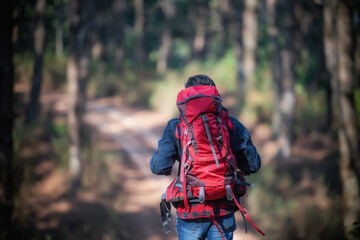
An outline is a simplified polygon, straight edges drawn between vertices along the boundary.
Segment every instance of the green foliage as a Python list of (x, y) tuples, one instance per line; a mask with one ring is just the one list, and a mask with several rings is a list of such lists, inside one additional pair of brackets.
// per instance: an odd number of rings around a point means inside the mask
[(64, 90), (66, 85), (66, 77), (68, 57), (66, 55), (56, 56), (49, 52), (51, 51), (47, 51), (44, 56), (43, 73), (43, 88), (48, 88), (53, 89)]
[(179, 91), (184, 88), (185, 78), (181, 75), (175, 72), (171, 72), (167, 72), (163, 78), (160, 78), (155, 82), (153, 90), (149, 100), (150, 102), (150, 106), (157, 110), (161, 111), (170, 115), (175, 115), (177, 111), (176, 106), (176, 97)]
[(82, 187), (85, 189), (97, 189), (102, 194), (108, 196), (112, 194), (112, 189), (113, 185), (116, 181), (110, 173), (111, 166), (115, 165), (118, 160), (122, 161), (123, 155), (121, 152), (115, 151), (101, 151), (96, 145), (98, 144), (97, 140), (98, 138), (97, 133), (91, 132), (91, 127), (86, 127), (84, 134), (82, 138), (81, 159), (83, 160)]
[[(220, 91), (221, 92), (234, 93), (236, 89), (236, 62), (235, 53), (229, 49), (222, 58), (218, 59), (211, 59), (202, 63), (203, 67), (204, 74), (208, 74), (215, 82)], [(192, 74), (195, 75), (196, 73)], [(198, 72), (201, 73), (201, 71)]]
[(327, 112), (326, 103), (326, 95), (325, 91), (319, 91), (318, 90), (316, 94), (312, 94), (304, 88), (304, 85), (296, 83), (295, 87), (295, 91), (297, 98), (296, 97), (297, 102), (297, 106), (295, 110), (295, 119), (301, 122), (301, 125), (297, 123), (295, 131), (297, 133), (312, 132), (316, 132), (326, 124), (326, 110)]
[(49, 126), (49, 129), (47, 133), (45, 133), (52, 137), (49, 138), (51, 138), (51, 142), (54, 148), (54, 156), (57, 161), (58, 165), (64, 167), (62, 168), (66, 168), (68, 167), (69, 155), (69, 142), (70, 140), (67, 125), (65, 124), (55, 124)]
[(87, 85), (87, 94), (90, 98), (97, 97), (113, 96), (114, 94), (119, 92), (119, 86), (122, 81), (119, 76), (115, 74), (112, 72), (106, 73), (106, 74), (100, 71), (94, 71), (94, 73), (89, 80), (88, 84)]
[(259, 28), (259, 32), (258, 47), (256, 48), (257, 60), (255, 72), (255, 83), (253, 86), (249, 86), (263, 92), (267, 92), (272, 91), (272, 81), (270, 56), (269, 47), (269, 38), (267, 32), (267, 27), (264, 25), (260, 25)]
[[(190, 58), (191, 54), (191, 50), (190, 46), (187, 41), (181, 38), (175, 38), (172, 40), (171, 55), (169, 61), (169, 67), (173, 70), (180, 69), (185, 66), (186, 61)], [(156, 49), (154, 52), (158, 52)]]
[(356, 88), (354, 90), (355, 106), (356, 110), (356, 114), (357, 126), (359, 135), (360, 137), (360, 86), (356, 86)]
[(26, 52), (25, 53), (19, 54), (15, 54), (14, 57), (14, 82), (19, 83), (29, 83), (32, 76), (34, 62), (34, 58), (33, 57), (30, 53)]
[[(260, 225), (270, 238), (275, 239), (333, 239), (344, 239), (342, 231), (339, 231), (339, 226), (342, 226), (341, 218), (338, 214), (340, 210), (339, 197), (331, 196), (333, 198), (329, 205), (326, 205), (327, 194), (322, 200), (317, 192), (326, 189), (323, 180), (315, 179), (308, 175), (309, 171), (306, 167), (295, 166), (282, 170), (267, 166), (254, 176), (248, 176), (247, 181), (251, 183), (255, 183), (255, 189), (249, 188), (249, 198), (247, 201), (249, 205), (249, 213), (253, 216), (259, 227)], [(309, 181), (309, 183), (304, 182)]]
[[(176, 112), (176, 97), (179, 91), (184, 88), (185, 83), (190, 76), (201, 74), (207, 74), (214, 80), (218, 88), (221, 93), (234, 93), (235, 85), (235, 72), (231, 70), (235, 68), (235, 57), (233, 51), (228, 51), (224, 56), (224, 57), (218, 60), (196, 61), (191, 62), (185, 66), (182, 71), (173, 71), (169, 70), (163, 77), (158, 77), (155, 82), (152, 89), (152, 93), (150, 97), (150, 106), (159, 110), (168, 112), (173, 116)], [(188, 51), (184, 49), (183, 51)]]
[[(65, 55), (57, 57), (50, 52), (46, 52), (44, 56), (43, 65), (43, 71), (42, 69), (43, 79), (42, 88), (45, 89), (53, 88), (57, 89), (61, 89), (65, 88), (66, 84), (66, 72), (67, 58)], [(34, 68), (34, 58), (32, 54), (28, 52), (24, 53), (14, 55), (14, 79), (15, 83), (23, 83), (30, 84), (32, 80)]]

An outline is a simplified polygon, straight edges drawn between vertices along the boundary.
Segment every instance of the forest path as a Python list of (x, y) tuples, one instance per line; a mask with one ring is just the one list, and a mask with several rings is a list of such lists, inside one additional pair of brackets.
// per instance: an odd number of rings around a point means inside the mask
[[(118, 162), (119, 166), (113, 166), (112, 170), (121, 169), (117, 174), (121, 174), (122, 183), (120, 183), (125, 196), (119, 209), (122, 213), (127, 239), (136, 239), (153, 240), (162, 239), (170, 240), (177, 239), (175, 230), (176, 212), (172, 208), (173, 218), (171, 229), (173, 229), (169, 235), (165, 235), (160, 220), (159, 203), (160, 197), (170, 182), (174, 178), (169, 176), (155, 176), (150, 172), (149, 161), (154, 151), (157, 147), (157, 143), (167, 122), (168, 118), (165, 114), (149, 110), (145, 110), (128, 108), (114, 104), (115, 100), (110, 98), (89, 102), (85, 119), (87, 123), (99, 132), (109, 137), (127, 153), (128, 157), (124, 163)], [(238, 224), (238, 229), (235, 233), (234, 239), (259, 239), (258, 236), (252, 233), (245, 234), (242, 228), (242, 220), (240, 216), (237, 216)], [(174, 166), (172, 176), (175, 176), (177, 167), (178, 166)]]
[(113, 144), (118, 144), (118, 147), (126, 152), (125, 160), (116, 162), (116, 166), (111, 166), (110, 171), (116, 171), (122, 181), (118, 183), (122, 188), (123, 199), (119, 205), (114, 207), (121, 212), (123, 225), (126, 231), (125, 236), (129, 240), (142, 239), (147, 240), (176, 239), (174, 220), (172, 226), (172, 231), (169, 235), (165, 235), (160, 219), (159, 206), (161, 195), (169, 184), (172, 178), (168, 177), (156, 176), (151, 173), (149, 165), (150, 158), (157, 147), (157, 142), (161, 135), (159, 129), (164, 129), (166, 122), (166, 118), (162, 114), (147, 110), (138, 110), (111, 105), (112, 99), (101, 99), (103, 100), (89, 102), (86, 115), (85, 120), (92, 128), (104, 135), (113, 140)]

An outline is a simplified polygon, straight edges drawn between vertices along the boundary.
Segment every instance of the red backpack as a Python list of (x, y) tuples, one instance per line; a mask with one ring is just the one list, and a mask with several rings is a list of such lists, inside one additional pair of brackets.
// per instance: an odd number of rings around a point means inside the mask
[[(222, 106), (221, 102), (222, 100), (216, 88), (212, 86), (199, 85), (197, 86), (189, 87), (179, 92), (177, 99), (177, 104), (180, 114), (180, 123), (175, 131), (177, 138), (181, 140), (182, 153), (179, 176), (171, 183), (162, 197), (161, 209), (163, 222), (166, 232), (171, 230), (164, 224), (169, 216), (170, 203), (180, 201), (184, 201), (185, 209), (189, 210), (189, 202), (194, 200), (201, 202), (225, 198), (236, 203), (242, 213), (259, 232), (264, 235), (252, 222), (248, 217), (246, 212), (240, 205), (235, 196), (239, 197), (245, 194), (247, 185), (243, 176), (237, 169), (236, 161), (230, 147), (230, 135), (229, 131), (234, 129), (229, 117), (227, 109)], [(180, 136), (178, 133), (178, 128), (180, 128)]]
[[(182, 151), (182, 162), (180, 170), (180, 181), (183, 185), (183, 190), (188, 185), (191, 193), (201, 201), (221, 199), (227, 196), (230, 201), (233, 198), (232, 189), (235, 182), (236, 162), (230, 148), (230, 139), (228, 127), (233, 128), (228, 116), (227, 110), (221, 106), (221, 98), (215, 87), (200, 85), (183, 89), (178, 95), (177, 100), (177, 105), (179, 109), (181, 122), (179, 126), (181, 130), (181, 137), (176, 133), (178, 139), (181, 139)], [(187, 196), (184, 194), (184, 200), (185, 208), (188, 208)]]

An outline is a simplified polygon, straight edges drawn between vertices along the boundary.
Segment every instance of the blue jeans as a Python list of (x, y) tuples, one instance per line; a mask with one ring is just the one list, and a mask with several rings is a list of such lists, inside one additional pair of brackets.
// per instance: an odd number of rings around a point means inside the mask
[[(222, 236), (217, 228), (210, 218), (186, 219), (182, 219), (177, 217), (176, 229), (179, 239), (180, 240), (206, 240), (204, 239), (213, 240), (222, 240)], [(223, 234), (226, 240), (233, 240), (233, 233), (236, 228), (236, 224), (235, 220), (234, 213), (232, 213), (225, 216), (220, 217), (216, 217), (215, 219)]]

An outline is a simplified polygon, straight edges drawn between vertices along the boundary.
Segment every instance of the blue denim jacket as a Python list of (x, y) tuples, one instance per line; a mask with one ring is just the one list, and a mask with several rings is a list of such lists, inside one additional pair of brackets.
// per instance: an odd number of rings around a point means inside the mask
[[(161, 138), (158, 143), (158, 148), (153, 155), (150, 161), (151, 172), (157, 175), (167, 175), (171, 174), (172, 167), (177, 160), (181, 160), (181, 142), (176, 138), (175, 133), (176, 128), (181, 121), (178, 119), (171, 119), (168, 123)], [(250, 134), (243, 124), (242, 124), (236, 119), (230, 116), (230, 119), (234, 127), (234, 130), (230, 130), (230, 147), (237, 161), (238, 168), (244, 173), (248, 174), (257, 172), (261, 166), (261, 159), (251, 140)], [(180, 129), (178, 129), (178, 133), (180, 134)]]

